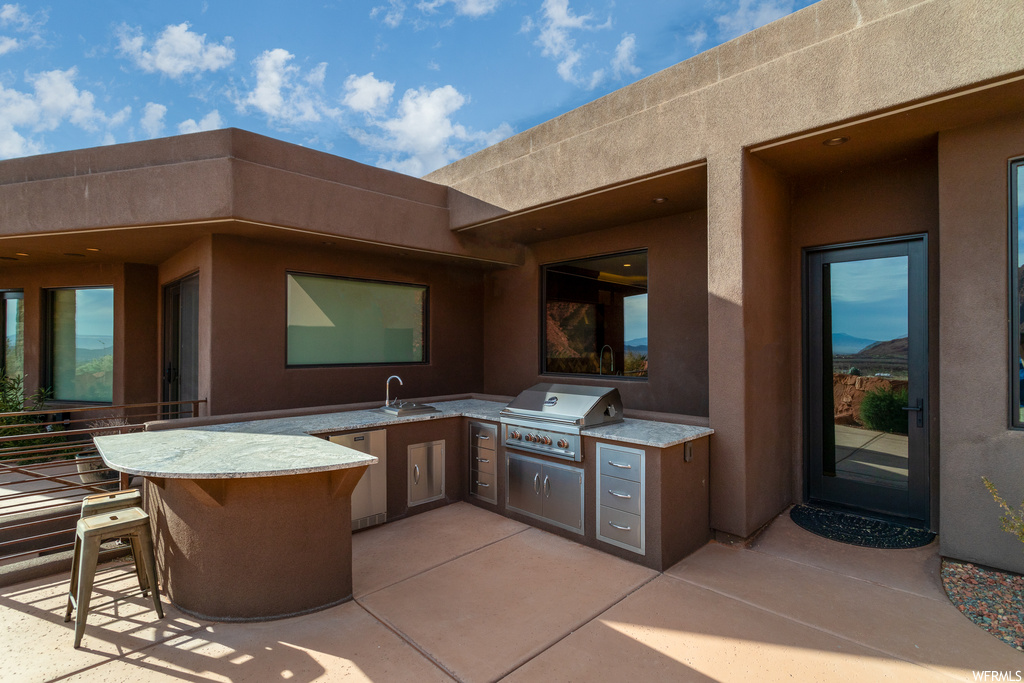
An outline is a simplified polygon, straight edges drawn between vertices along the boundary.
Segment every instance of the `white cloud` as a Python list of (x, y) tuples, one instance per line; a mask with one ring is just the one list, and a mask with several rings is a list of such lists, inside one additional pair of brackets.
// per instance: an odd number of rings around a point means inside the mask
[(141, 127), (150, 138), (155, 138), (160, 136), (164, 129), (164, 121), (167, 110), (167, 107), (157, 103), (149, 102), (145, 105), (143, 115), (141, 121)]
[[(577, 48), (575, 39), (571, 36), (573, 32), (607, 29), (611, 27), (611, 18), (599, 25), (592, 14), (575, 15), (570, 7), (568, 0), (543, 0), (539, 35), (536, 42), (542, 49), (542, 54), (558, 62), (556, 69), (560, 77), (567, 82), (591, 88), (595, 87), (603, 80), (604, 70), (595, 70), (587, 77), (577, 74), (577, 68), (583, 60), (583, 52)], [(535, 24), (531, 21), (523, 24), (523, 31), (532, 31)]]
[(703, 22), (684, 38), (686, 41), (695, 52), (699, 52), (702, 47), (706, 42), (708, 38), (708, 34)]
[(417, 8), (424, 12), (433, 12), (443, 5), (450, 3), (455, 5), (456, 14), (474, 17), (480, 17), (494, 12), (500, 4), (501, 0), (427, 0), (417, 3)]
[(370, 17), (375, 18), (380, 15), (384, 15), (382, 21), (389, 27), (394, 28), (400, 25), (403, 19), (406, 8), (406, 4), (401, 0), (389, 0), (389, 5), (375, 7), (371, 10)]
[(5, 4), (0, 7), (0, 28), (11, 30), (26, 35), (20, 39), (0, 34), (0, 55), (6, 54), (30, 45), (39, 46), (44, 43), (41, 33), (44, 25), (48, 19), (47, 12), (42, 10), (31, 14), (24, 11), (19, 4)]
[(615, 54), (612, 60), (612, 67), (615, 74), (616, 78), (621, 79), (630, 76), (635, 77), (641, 73), (641, 69), (635, 64), (636, 54), (636, 35), (631, 33), (623, 36), (615, 51)]
[(794, 6), (793, 0), (740, 0), (735, 10), (715, 17), (715, 21), (718, 25), (720, 37), (724, 40), (730, 40), (741, 35), (789, 14), (793, 12)]
[(513, 133), (507, 122), (490, 131), (473, 131), (453, 121), (451, 116), (466, 103), (466, 98), (450, 84), (431, 90), (424, 88), (406, 90), (398, 105), (396, 115), (389, 118), (368, 118), (368, 123), (383, 132), (376, 134), (363, 130), (354, 130), (350, 132), (360, 143), (384, 152), (378, 161), (378, 166), (417, 176), (421, 176), (481, 148), (494, 144)]
[(325, 104), (322, 94), (322, 89), (326, 74), (326, 63), (321, 63), (304, 74), (300, 68), (290, 63), (295, 56), (282, 48), (265, 51), (253, 61), (256, 79), (256, 84), (252, 91), (236, 101), (239, 110), (244, 112), (251, 106), (262, 112), (272, 120), (285, 124), (290, 124), (320, 121), (323, 117), (336, 118), (339, 112)]
[(345, 89), (346, 93), (342, 100), (345, 105), (356, 111), (364, 113), (374, 113), (380, 111), (390, 103), (394, 90), (395, 84), (387, 81), (381, 81), (375, 78), (372, 71), (362, 76), (350, 75), (345, 82)]
[(23, 92), (0, 85), (0, 159), (39, 153), (45, 151), (45, 144), (37, 134), (55, 130), (62, 125), (70, 124), (88, 132), (99, 132), (106, 128), (106, 139), (112, 139), (111, 129), (123, 125), (131, 114), (131, 107), (126, 107), (109, 116), (95, 106), (95, 97), (90, 91), (78, 89), (74, 82), (77, 75), (76, 67), (65, 71), (57, 70), (27, 75), (25, 80), (32, 88), (31, 92)]
[(188, 119), (182, 122), (178, 126), (178, 132), (182, 134), (192, 133), (219, 129), (224, 127), (224, 123), (220, 115), (218, 110), (212, 110), (197, 123), (194, 119)]
[(189, 23), (167, 26), (154, 42), (151, 49), (146, 49), (146, 39), (139, 28), (133, 28), (123, 24), (118, 28), (119, 48), (122, 54), (132, 59), (137, 66), (148, 73), (159, 72), (176, 79), (188, 73), (219, 70), (228, 66), (234, 61), (235, 53), (229, 46), (232, 40), (229, 36), (221, 43), (206, 43), (206, 34), (199, 34), (189, 30)]

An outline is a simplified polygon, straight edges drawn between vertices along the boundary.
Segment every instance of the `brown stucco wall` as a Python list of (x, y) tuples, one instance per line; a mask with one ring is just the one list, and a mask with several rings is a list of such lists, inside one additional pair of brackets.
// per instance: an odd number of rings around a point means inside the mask
[(980, 477), (989, 477), (1013, 506), (1024, 500), (1024, 480), (1021, 475), (1024, 458), (1024, 431), (1010, 428), (1010, 366), (1008, 222), (1008, 161), (1024, 155), (1024, 119), (1015, 118), (943, 133), (939, 139), (940, 228), (942, 237), (941, 272), (940, 371), (942, 375), (941, 539), (943, 554), (1024, 573), (1024, 555), (1021, 543), (998, 527), (999, 509), (984, 488)]
[[(348, 403), (376, 400), (383, 402), (386, 377), (398, 373), (404, 382), (397, 395), (404, 398), (481, 391), (483, 382), (481, 272), (398, 257), (391, 258), (340, 249), (313, 250), (272, 245), (237, 237), (214, 235), (212, 239), (210, 319), (209, 408), (211, 415), (281, 408)], [(291, 271), (429, 285), (429, 365), (286, 368), (286, 274)]]
[[(698, 415), (707, 415), (708, 376), (707, 363), (707, 270), (706, 219), (701, 211), (531, 245), (525, 267), (492, 272), (486, 276), (484, 341), (485, 389), (487, 393), (514, 395), (537, 382), (549, 381), (616, 386), (627, 408)], [(649, 377), (646, 381), (540, 374), (541, 338), (540, 266), (548, 263), (638, 249), (648, 248), (649, 310)]]
[(0, 289), (20, 289), (24, 291), (25, 329), (25, 380), (26, 394), (31, 394), (39, 387), (46, 359), (43, 358), (46, 321), (43, 316), (45, 290), (53, 288), (80, 287), (114, 287), (114, 348), (113, 403), (148, 402), (158, 400), (153, 390), (156, 370), (152, 362), (156, 347), (156, 269), (147, 265), (116, 263), (94, 263), (71, 266), (33, 267), (16, 266), (0, 269)]

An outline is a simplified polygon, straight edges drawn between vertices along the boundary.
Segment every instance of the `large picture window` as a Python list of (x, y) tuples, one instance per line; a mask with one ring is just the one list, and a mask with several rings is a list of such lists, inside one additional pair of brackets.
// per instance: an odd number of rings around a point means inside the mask
[(289, 273), (287, 277), (287, 364), (291, 366), (426, 363), (427, 359), (426, 339), (428, 290), (426, 286)]
[(648, 377), (647, 250), (641, 250), (551, 264), (543, 267), (544, 373), (633, 377)]
[(22, 377), (24, 360), (24, 316), (23, 295), (21, 291), (1, 291), (0, 296), (0, 315), (3, 319), (5, 342), (3, 357), (1, 359), (0, 374), (12, 377)]
[(113, 362), (114, 294), (112, 287), (102, 288), (56, 289), (48, 291), (49, 329), (49, 355), (48, 380), (55, 400), (111, 403), (113, 394)]
[(1010, 204), (1011, 282), (1012, 322), (1011, 337), (1011, 423), (1018, 427), (1024, 427), (1024, 236), (1021, 232), (1024, 228), (1024, 159), (1018, 159), (1010, 163)]

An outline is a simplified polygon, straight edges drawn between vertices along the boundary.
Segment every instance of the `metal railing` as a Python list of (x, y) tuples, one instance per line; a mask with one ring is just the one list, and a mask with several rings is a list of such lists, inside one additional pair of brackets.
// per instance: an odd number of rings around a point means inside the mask
[(87, 495), (128, 488), (130, 478), (105, 466), (93, 442), (94, 436), (142, 431), (146, 421), (179, 417), (198, 417), (205, 400), (64, 408), (52, 407), (31, 411), (0, 413), (0, 564), (72, 549), (74, 541), (74, 532), (82, 498)]

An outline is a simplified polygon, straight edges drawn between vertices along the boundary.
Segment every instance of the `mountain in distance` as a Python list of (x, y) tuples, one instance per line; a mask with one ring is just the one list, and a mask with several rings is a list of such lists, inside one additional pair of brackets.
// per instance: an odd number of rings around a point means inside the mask
[(878, 343), (877, 340), (873, 340), (855, 337), (851, 335), (843, 333), (832, 333), (832, 354), (853, 355), (872, 345)]
[(909, 350), (909, 341), (908, 337), (902, 337), (893, 340), (876, 342), (864, 348), (856, 354), (857, 356), (868, 357), (889, 357), (906, 358)]
[(640, 353), (647, 353), (648, 347), (648, 340), (647, 336), (642, 338), (638, 338), (624, 342), (625, 350), (629, 351), (629, 350)]

